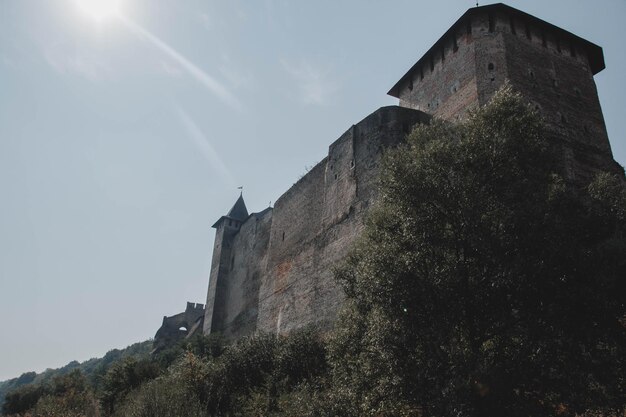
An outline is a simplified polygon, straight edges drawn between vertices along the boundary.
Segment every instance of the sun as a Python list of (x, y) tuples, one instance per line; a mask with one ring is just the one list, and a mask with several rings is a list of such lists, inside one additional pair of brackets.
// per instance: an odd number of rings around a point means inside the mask
[(75, 0), (76, 3), (81, 10), (88, 15), (96, 20), (101, 21), (105, 19), (119, 15), (121, 10), (120, 0)]

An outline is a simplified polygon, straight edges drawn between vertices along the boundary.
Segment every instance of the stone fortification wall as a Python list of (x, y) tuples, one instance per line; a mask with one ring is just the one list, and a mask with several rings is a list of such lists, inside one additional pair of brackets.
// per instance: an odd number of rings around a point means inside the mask
[[(563, 156), (565, 174), (572, 181), (584, 183), (590, 180), (598, 170), (620, 172), (620, 167), (613, 159), (606, 128), (589, 60), (585, 51), (580, 49), (575, 41), (564, 37), (558, 37), (554, 32), (543, 31), (538, 27), (529, 25), (527, 31), (512, 33), (510, 25), (502, 28), (506, 51), (506, 64), (509, 70), (509, 79), (514, 87), (528, 98), (541, 114)], [(522, 21), (514, 21), (514, 27), (524, 27)]]
[(316, 166), (277, 201), (274, 209), (267, 268), (261, 284), (259, 302), (258, 330), (266, 332), (287, 332), (292, 329), (315, 323), (326, 328), (333, 323), (343, 300), (343, 294), (333, 277), (332, 270), (346, 255), (352, 244), (361, 232), (365, 215), (376, 196), (376, 179), (383, 149), (399, 144), (415, 124), (428, 121), (429, 116), (418, 111), (392, 106), (379, 109), (358, 124), (352, 127), (329, 147), (329, 156)]
[(225, 323), (224, 316), (224, 311), (228, 301), (227, 284), (227, 280), (230, 270), (230, 265), (232, 246), (232, 241), (239, 229), (233, 226), (231, 222), (219, 220), (216, 224), (216, 234), (214, 244), (206, 306), (207, 305), (203, 327), (203, 332), (207, 334), (213, 332), (222, 331), (222, 327)]
[(279, 333), (310, 324), (328, 327), (333, 323), (343, 299), (342, 291), (334, 280), (332, 270), (345, 256), (362, 229), (365, 214), (377, 196), (377, 179), (381, 157), (385, 149), (399, 144), (416, 123), (426, 123), (430, 117), (420, 111), (394, 106), (389, 106), (378, 110), (347, 131), (329, 147), (329, 154), (277, 200), (274, 208), (253, 214), (239, 224), (224, 217), (216, 223), (216, 236), (204, 327), (204, 333), (221, 332), (229, 338), (236, 338), (257, 331)]
[(264, 274), (267, 262), (266, 258), (272, 222), (272, 209), (269, 208), (259, 213), (252, 213), (241, 226), (239, 231), (232, 239), (232, 248), (230, 252), (229, 272), (225, 284), (225, 293), (227, 297), (220, 327), (223, 334), (228, 337), (234, 338), (255, 332), (258, 312), (259, 290), (262, 275)]
[(153, 354), (173, 345), (177, 342), (181, 340), (201, 333), (203, 329), (203, 323), (205, 312), (204, 305), (195, 303), (188, 302), (185, 311), (170, 317), (164, 315), (162, 325), (155, 334), (153, 345)]
[(428, 52), (407, 75), (402, 84), (399, 94), (400, 106), (412, 108), (426, 112), (445, 119), (454, 119), (464, 116), (468, 110), (478, 106), (478, 92), (475, 68), (476, 52), (476, 46), (472, 34), (472, 28), (468, 20), (467, 25), (461, 25), (453, 30), (448, 37), (444, 37), (439, 44)]
[(329, 155), (279, 198), (273, 210), (250, 216), (237, 218), (226, 216), (218, 221), (204, 327), (204, 333), (220, 331), (233, 338), (256, 331), (279, 333), (309, 324), (331, 325), (343, 300), (343, 294), (333, 278), (332, 268), (344, 258), (362, 230), (365, 216), (377, 196), (377, 179), (382, 152), (400, 142), (416, 123), (428, 122), (429, 114), (449, 120), (461, 119), (472, 109), (485, 104), (507, 80), (534, 105), (546, 121), (552, 141), (561, 150), (564, 172), (571, 182), (583, 184), (599, 169), (623, 173), (621, 167), (613, 160), (593, 76), (605, 67), (602, 49), (588, 41), (530, 15), (502, 4), (470, 8), (396, 84), (388, 93), (399, 99), (401, 107), (392, 106), (379, 109), (351, 128), (329, 147)]
[(605, 68), (601, 48), (562, 29), (504, 5), (495, 5), (470, 9), (413, 67), (389, 93), (399, 98), (400, 105), (423, 110), (445, 119), (454, 120), (463, 117), (468, 110), (487, 103), (498, 89), (508, 80), (514, 89), (522, 93), (544, 118), (553, 142), (563, 157), (562, 170), (569, 180), (582, 185), (589, 181), (599, 169), (621, 173), (622, 169), (613, 159), (593, 75)]

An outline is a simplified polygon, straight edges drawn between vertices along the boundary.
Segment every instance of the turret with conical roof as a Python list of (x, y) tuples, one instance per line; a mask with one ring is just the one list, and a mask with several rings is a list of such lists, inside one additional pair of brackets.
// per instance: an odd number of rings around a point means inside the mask
[(227, 289), (227, 278), (229, 271), (229, 261), (232, 256), (232, 241), (234, 237), (239, 231), (242, 224), (248, 219), (249, 214), (241, 193), (234, 205), (225, 216), (223, 216), (214, 223), (212, 227), (216, 229), (216, 233), (213, 254), (205, 314), (204, 331), (205, 334), (223, 330), (218, 327), (223, 323), (225, 292)]
[(228, 221), (229, 225), (237, 224), (237, 227), (247, 219), (249, 215), (248, 211), (243, 198), (241, 193), (239, 197), (233, 206), (226, 215), (221, 217), (212, 227), (217, 229), (224, 220)]

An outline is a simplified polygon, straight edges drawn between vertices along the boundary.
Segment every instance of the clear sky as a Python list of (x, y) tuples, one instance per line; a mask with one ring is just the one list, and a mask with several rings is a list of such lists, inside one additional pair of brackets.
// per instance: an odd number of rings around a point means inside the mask
[[(104, 354), (108, 350), (152, 337), (165, 316), (183, 311), (186, 301), (205, 302), (214, 233), (210, 226), (233, 205), (242, 184), (249, 211), (261, 211), (290, 187), (310, 167), (325, 156), (329, 145), (353, 124), (381, 106), (398, 103), (385, 93), (467, 8), (474, 6), (474, 1), (370, 0), (263, 1), (223, 0), (123, 0), (121, 16), (96, 20), (70, 0), (0, 0), (0, 380)], [(626, 102), (626, 2), (622, 0), (512, 0), (508, 3), (604, 47), (607, 69), (595, 77), (616, 160), (626, 164), (625, 116)]]

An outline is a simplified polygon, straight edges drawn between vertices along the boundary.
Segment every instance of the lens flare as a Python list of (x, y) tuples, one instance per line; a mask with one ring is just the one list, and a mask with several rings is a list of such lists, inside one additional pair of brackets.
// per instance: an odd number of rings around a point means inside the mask
[(76, 3), (83, 12), (96, 20), (100, 21), (120, 14), (120, 9), (121, 7), (120, 0), (75, 0)]

